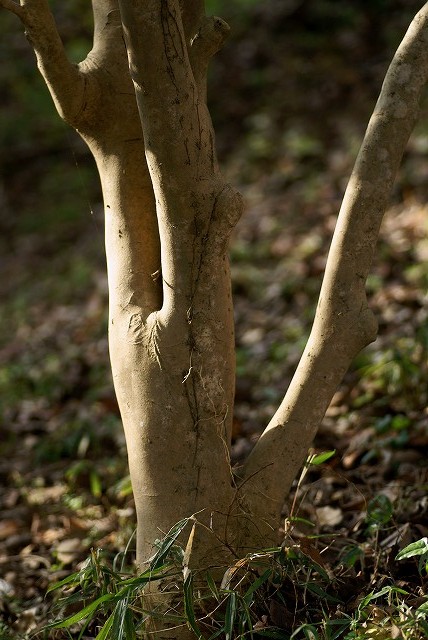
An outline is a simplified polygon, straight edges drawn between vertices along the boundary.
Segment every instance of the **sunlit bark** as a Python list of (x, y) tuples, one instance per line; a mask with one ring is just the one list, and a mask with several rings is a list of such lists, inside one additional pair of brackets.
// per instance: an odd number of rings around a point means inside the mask
[[(122, 1), (120, 5), (131, 74), (133, 80), (146, 143), (146, 155), (155, 195), (161, 242), (162, 306), (147, 317), (136, 306), (123, 309), (124, 332), (120, 341), (121, 357), (127, 349), (128, 378), (122, 373), (124, 388), (121, 409), (130, 444), (129, 459), (141, 532), (139, 560), (143, 561), (156, 537), (184, 515), (200, 512), (200, 519), (219, 534), (224, 530), (224, 515), (231, 505), (233, 493), (229, 455), (234, 383), (233, 322), (227, 249), (229, 235), (240, 214), (241, 199), (220, 175), (215, 155), (213, 131), (204, 96), (200, 92), (189, 58), (190, 43), (202, 37), (199, 32), (185, 35), (178, 3), (151, 1), (139, 4)], [(211, 564), (218, 561), (213, 549), (214, 538), (206, 540), (205, 529), (199, 528), (195, 536), (191, 563), (200, 566), (202, 557)]]
[[(220, 18), (206, 18), (202, 0), (94, 0), (94, 45), (86, 59), (77, 66), (68, 61), (47, 0), (0, 0), (0, 5), (21, 19), (59, 114), (77, 130), (91, 149), (99, 170), (105, 206), (106, 249), (110, 299), (109, 340), (113, 377), (124, 425), (138, 521), (137, 560), (142, 567), (151, 554), (153, 543), (178, 521), (195, 513), (203, 526), (196, 527), (188, 559), (190, 570), (210, 569), (219, 576), (235, 554), (276, 543), (282, 505), (338, 384), (356, 354), (377, 336), (376, 321), (367, 303), (365, 287), (382, 218), (405, 145), (418, 115), (419, 98), (428, 75), (428, 4), (417, 14), (390, 67), (346, 192), (332, 243), (313, 328), (305, 351), (283, 402), (235, 479), (229, 463), (234, 387), (234, 333), (228, 257), (229, 236), (242, 211), (241, 197), (224, 179), (218, 167), (212, 126), (206, 103), (206, 71), (210, 59), (222, 45), (229, 28)], [(185, 639), (191, 633), (183, 629), (161, 636)]]

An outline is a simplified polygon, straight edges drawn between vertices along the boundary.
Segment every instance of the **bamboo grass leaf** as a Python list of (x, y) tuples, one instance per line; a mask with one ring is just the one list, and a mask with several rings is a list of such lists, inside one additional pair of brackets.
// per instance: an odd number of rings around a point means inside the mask
[(231, 591), (229, 595), (225, 615), (225, 622), (224, 626), (225, 636), (225, 640), (233, 640), (233, 628), (235, 620), (236, 614), (236, 601), (237, 597), (235, 592)]
[(49, 624), (44, 628), (67, 628), (89, 616), (91, 614), (95, 612), (100, 606), (106, 602), (110, 602), (114, 600), (117, 596), (113, 594), (105, 594), (78, 612), (60, 621)]
[(114, 616), (114, 611), (109, 617), (96, 637), (95, 640), (107, 640), (108, 636), (113, 624)]
[(254, 593), (263, 583), (267, 581), (272, 574), (272, 570), (273, 569), (269, 568), (264, 571), (264, 573), (255, 580), (250, 586), (246, 592), (243, 597), (244, 602), (248, 605), (251, 601), (252, 597)]
[(197, 623), (194, 609), (193, 596), (193, 576), (189, 573), (184, 581), (183, 585), (184, 605), (184, 609), (186, 617), (187, 622), (189, 626), (195, 634), (198, 639), (202, 639), (202, 634)]
[(315, 455), (314, 456), (310, 458), (309, 462), (311, 465), (315, 465), (317, 466), (323, 463), (328, 460), (335, 455), (336, 451), (337, 450), (332, 450), (325, 452)]
[(125, 619), (129, 601), (129, 594), (126, 594), (126, 596), (121, 598), (117, 603), (114, 612), (112, 630), (112, 637), (116, 640), (127, 640), (125, 633)]
[(396, 555), (395, 560), (401, 560), (420, 555), (428, 554), (428, 538), (426, 537), (421, 539), (408, 545), (404, 548)]
[(55, 590), (59, 589), (71, 583), (78, 583), (79, 581), (80, 572), (77, 572), (72, 574), (57, 582), (48, 587), (46, 594), (50, 593)]
[(151, 558), (150, 563), (150, 568), (153, 570), (158, 569), (163, 563), (169, 552), (179, 536), (186, 526), (190, 519), (191, 518), (185, 518), (172, 527), (165, 537), (161, 540), (159, 548), (155, 555)]

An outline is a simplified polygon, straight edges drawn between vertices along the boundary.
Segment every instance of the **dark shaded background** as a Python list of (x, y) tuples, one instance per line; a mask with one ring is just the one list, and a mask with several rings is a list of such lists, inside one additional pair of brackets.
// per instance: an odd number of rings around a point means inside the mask
[[(126, 466), (126, 454), (109, 372), (106, 330), (107, 286), (104, 261), (101, 195), (94, 165), (81, 139), (58, 119), (16, 16), (0, 12), (0, 274), (0, 453), (0, 509), (0, 571), (14, 593), (13, 605), (0, 594), (5, 629), (27, 629), (45, 614), (43, 594), (48, 582), (69, 572), (94, 544), (114, 552), (125, 547), (135, 520)], [(237, 327), (237, 362), (238, 374), (233, 456), (237, 461), (247, 453), (282, 397), (307, 338), (331, 236), (344, 188), (390, 58), (420, 2), (401, 0), (267, 0), (212, 0), (207, 6), (231, 22), (232, 36), (210, 69), (210, 97), (220, 159), (229, 178), (244, 192), (248, 209), (236, 232), (231, 251)], [(316, 448), (338, 450), (325, 472), (310, 472), (304, 489), (310, 498), (301, 507), (301, 513), (316, 523), (319, 532), (336, 536), (336, 558), (346, 539), (366, 544), (369, 536), (363, 526), (368, 500), (382, 491), (390, 502), (396, 528), (406, 524), (407, 541), (426, 534), (426, 490), (428, 343), (428, 206), (428, 120), (425, 100), (421, 120), (411, 140), (384, 225), (368, 290), (380, 323), (380, 339), (358, 357), (334, 399), (318, 436)], [(79, 61), (90, 48), (91, 14), (84, 0), (51, 3), (70, 56)], [(22, 613), (32, 606), (36, 609), (29, 623)], [(368, 556), (364, 563), (368, 581), (373, 577)]]

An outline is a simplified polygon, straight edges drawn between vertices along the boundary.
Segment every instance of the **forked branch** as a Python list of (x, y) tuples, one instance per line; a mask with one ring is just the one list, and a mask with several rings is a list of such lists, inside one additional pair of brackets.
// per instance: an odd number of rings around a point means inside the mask
[(131, 76), (134, 82), (146, 143), (146, 151), (153, 182), (158, 184), (160, 191), (168, 190), (167, 183), (175, 190), (180, 190), (184, 178), (200, 181), (202, 170), (212, 178), (212, 162), (206, 163), (207, 157), (214, 158), (212, 131), (205, 106), (199, 96), (188, 53), (181, 12), (178, 0), (149, 0), (139, 4), (120, 0), (123, 27), (128, 50)]
[(185, 29), (183, 15), (201, 17), (200, 4), (195, 0), (147, 0), (141, 3), (119, 0), (124, 34), (127, 45), (130, 73), (134, 83), (144, 136), (147, 160), (156, 197), (160, 235), (162, 239), (162, 273), (164, 281), (164, 309), (180, 306), (185, 315), (194, 307), (195, 291), (201, 284), (201, 265), (208, 265), (209, 246), (214, 240), (224, 258), (227, 248), (227, 240), (240, 212), (236, 195), (226, 184), (220, 173), (216, 156), (213, 130), (205, 99), (205, 79), (208, 60), (220, 47), (228, 30), (223, 21), (203, 18), (191, 39)]
[(418, 117), (421, 92), (428, 78), (428, 2), (416, 16), (395, 55), (389, 68), (344, 197), (332, 243), (311, 335), (289, 388), (282, 403), (250, 455), (242, 471), (242, 495), (245, 508), (255, 517), (266, 515), (266, 500), (270, 503), (269, 525), (271, 532), (275, 531), (284, 500), (299, 469), (334, 393), (355, 355), (365, 346), (376, 338), (377, 323), (367, 304), (365, 286), (372, 260), (381, 222), (406, 143)]

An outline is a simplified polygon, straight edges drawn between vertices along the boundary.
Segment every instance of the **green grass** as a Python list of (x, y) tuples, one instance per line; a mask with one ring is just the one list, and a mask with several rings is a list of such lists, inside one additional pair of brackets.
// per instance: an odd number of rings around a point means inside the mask
[[(188, 567), (184, 544), (178, 541), (190, 527), (189, 540), (198, 524), (196, 516), (178, 522), (163, 539), (156, 541), (156, 551), (145, 571), (138, 574), (127, 563), (128, 547), (114, 557), (99, 550), (92, 552), (80, 569), (50, 587), (50, 595), (58, 594), (54, 607), (56, 618), (37, 633), (37, 637), (54, 639), (93, 637), (97, 640), (130, 640), (143, 637), (152, 618), (159, 623), (160, 609), (152, 610), (146, 592), (153, 581), (168, 585), (176, 594), (172, 614), (160, 619), (173, 625), (186, 625), (197, 638), (231, 640), (270, 638), (281, 640), (416, 640), (428, 637), (428, 595), (425, 588), (428, 568), (428, 539), (423, 538), (406, 545), (392, 559), (379, 542), (393, 530), (394, 508), (387, 496), (379, 494), (368, 503), (362, 538), (359, 543), (350, 541), (332, 563), (324, 555), (329, 546), (317, 535), (298, 536), (293, 527), (302, 520), (292, 516), (285, 523), (285, 538), (280, 547), (257, 552), (236, 560), (226, 571), (220, 584), (216, 583), (208, 572), (194, 574)], [(301, 483), (310, 467), (324, 465), (336, 452), (330, 451), (309, 457), (302, 473)], [(370, 581), (358, 578), (363, 571), (368, 548), (377, 554)], [(420, 583), (395, 579), (401, 563), (406, 563)]]

